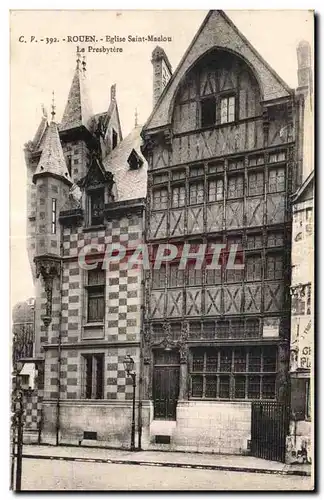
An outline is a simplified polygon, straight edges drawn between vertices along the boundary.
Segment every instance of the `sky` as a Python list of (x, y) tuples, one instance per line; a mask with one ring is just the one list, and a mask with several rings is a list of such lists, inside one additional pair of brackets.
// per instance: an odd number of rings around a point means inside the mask
[[(99, 38), (107, 35), (123, 37), (132, 36), (161, 35), (172, 38), (171, 42), (159, 42), (167, 54), (174, 71), (205, 17), (208, 11), (111, 11), (107, 10), (69, 11), (11, 11), (10, 100), (10, 194), (11, 257), (11, 305), (35, 295), (26, 248), (26, 169), (23, 150), (24, 143), (33, 138), (41, 118), (42, 103), (50, 111), (53, 90), (55, 92), (56, 120), (60, 121), (64, 110), (75, 67), (77, 45), (87, 48), (89, 44), (61, 42), (29, 42), (32, 36), (35, 40), (55, 38), (61, 39), (76, 35), (94, 35)], [(139, 123), (144, 124), (152, 110), (152, 74), (151, 54), (156, 44), (152, 42), (134, 43), (116, 43), (115, 47), (123, 47), (123, 53), (87, 53), (87, 78), (94, 113), (106, 111), (110, 101), (110, 86), (116, 82), (118, 104), (124, 138), (134, 126), (135, 107), (137, 108)], [(297, 67), (296, 46), (302, 40), (307, 40), (313, 48), (313, 16), (311, 11), (301, 10), (233, 10), (225, 12), (265, 59), (291, 88), (297, 87)], [(113, 47), (110, 43), (100, 42), (95, 47)], [(19, 42), (21, 35), (27, 43)]]

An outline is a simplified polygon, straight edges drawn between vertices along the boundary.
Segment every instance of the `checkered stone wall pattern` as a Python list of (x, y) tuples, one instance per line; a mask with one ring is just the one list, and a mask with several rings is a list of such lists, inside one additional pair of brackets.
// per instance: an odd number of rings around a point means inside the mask
[[(124, 401), (132, 399), (132, 379), (126, 375), (123, 363), (126, 354), (132, 355), (139, 370), (139, 347), (108, 346), (110, 343), (123, 342), (139, 342), (140, 336), (142, 289), (142, 268), (135, 265), (133, 269), (126, 263), (111, 263), (106, 269), (105, 306), (105, 321), (101, 328), (102, 335), (100, 339), (108, 344), (101, 347), (80, 345), (86, 340), (91, 343), (91, 327), (87, 327), (87, 271), (80, 267), (77, 257), (84, 245), (120, 243), (125, 245), (126, 249), (133, 248), (142, 243), (142, 219), (138, 214), (109, 221), (105, 230), (87, 232), (81, 227), (64, 228), (63, 243), (62, 294), (61, 298), (59, 282), (54, 281), (52, 322), (47, 329), (41, 323), (41, 342), (56, 345), (45, 349), (45, 371), (44, 394), (45, 399), (56, 400), (60, 389), (60, 400), (80, 399), (82, 395), (82, 354), (103, 353), (105, 357), (104, 382), (104, 399)], [(43, 288), (40, 299), (40, 315), (46, 312), (46, 296)], [(59, 368), (58, 355), (58, 333), (60, 328), (61, 334), (61, 346), (60, 377), (58, 372)]]
[(118, 401), (132, 400), (133, 389), (132, 382), (132, 378), (126, 374), (123, 362), (128, 353), (134, 360), (135, 364), (134, 368), (137, 374), (139, 373), (139, 348), (117, 348), (109, 349), (106, 359), (106, 383), (107, 381), (106, 390), (107, 399), (120, 400)]
[(23, 400), (24, 416), (24, 428), (30, 430), (39, 430), (41, 426), (42, 416), (42, 408), (43, 396), (42, 391), (38, 390), (39, 391), (34, 391), (30, 394), (24, 394)]
[[(101, 352), (105, 355), (104, 372), (104, 398), (109, 399), (123, 401), (132, 399), (132, 378), (126, 375), (123, 362), (127, 354), (131, 355), (134, 360), (136, 373), (139, 373), (139, 347), (108, 347), (103, 349), (97, 348), (67, 350), (63, 349), (61, 354), (60, 399), (81, 399), (81, 360), (82, 354), (88, 354)], [(45, 366), (45, 399), (57, 399), (58, 379), (58, 359), (56, 350), (48, 350)]]

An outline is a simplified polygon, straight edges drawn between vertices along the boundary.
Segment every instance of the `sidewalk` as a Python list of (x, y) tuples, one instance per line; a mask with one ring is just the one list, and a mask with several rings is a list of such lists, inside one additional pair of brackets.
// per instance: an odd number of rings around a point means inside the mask
[(307, 464), (302, 464), (290, 465), (249, 456), (233, 455), (222, 455), (202, 453), (193, 453), (161, 451), (132, 451), (89, 447), (39, 445), (24, 445), (23, 450), (23, 456), (27, 458), (52, 459), (121, 464), (193, 468), (200, 469), (217, 470), (290, 475), (311, 476), (311, 465)]

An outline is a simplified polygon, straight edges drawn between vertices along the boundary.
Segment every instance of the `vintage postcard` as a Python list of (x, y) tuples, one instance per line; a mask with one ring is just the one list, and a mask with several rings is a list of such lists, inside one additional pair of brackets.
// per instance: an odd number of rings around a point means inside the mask
[(120, 491), (201, 490), (298, 491), (314, 489), (314, 198), (314, 12), (305, 10), (154, 11), (108, 10), (12, 10), (10, 15), (11, 129), (11, 230), (12, 382), (10, 488), (16, 491)]

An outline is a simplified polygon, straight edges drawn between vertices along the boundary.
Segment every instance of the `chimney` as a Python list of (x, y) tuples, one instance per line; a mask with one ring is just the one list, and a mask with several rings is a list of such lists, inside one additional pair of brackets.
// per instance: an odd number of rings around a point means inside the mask
[(302, 184), (314, 168), (314, 123), (313, 100), (313, 85), (311, 48), (309, 43), (305, 41), (301, 41), (297, 47), (297, 54), (298, 68), (297, 72), (298, 78), (298, 85), (296, 92), (298, 110), (297, 119), (297, 170), (297, 187)]
[(298, 88), (303, 87), (307, 87), (312, 94), (312, 72), (311, 51), (310, 44), (305, 41), (301, 41), (297, 46), (298, 76)]
[(156, 46), (152, 53), (152, 60), (151, 60), (153, 67), (153, 108), (154, 108), (159, 98), (171, 77), (172, 73), (172, 68), (168, 58), (163, 48)]

